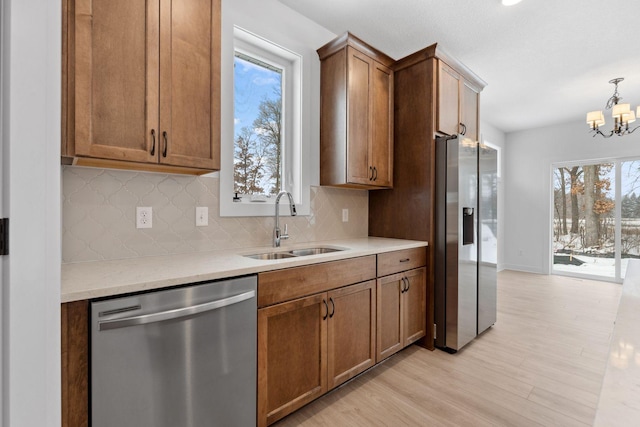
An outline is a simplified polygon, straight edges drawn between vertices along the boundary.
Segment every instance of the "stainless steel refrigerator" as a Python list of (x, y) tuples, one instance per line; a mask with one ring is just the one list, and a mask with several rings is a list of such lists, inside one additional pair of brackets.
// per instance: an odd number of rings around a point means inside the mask
[(450, 352), (456, 352), (496, 322), (497, 215), (497, 151), (461, 135), (436, 138), (436, 219), (434, 253), (436, 346)]

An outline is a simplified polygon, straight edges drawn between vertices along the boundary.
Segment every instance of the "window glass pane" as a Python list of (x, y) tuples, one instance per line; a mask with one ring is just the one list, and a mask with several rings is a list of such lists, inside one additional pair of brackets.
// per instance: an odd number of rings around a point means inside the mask
[(615, 278), (615, 180), (614, 165), (610, 163), (595, 164), (555, 168), (554, 173), (554, 270)]
[(263, 194), (268, 195), (277, 194), (282, 187), (282, 147), (281, 143), (282, 115), (282, 95), (283, 73), (281, 69), (241, 53), (236, 53), (234, 61), (234, 192), (243, 195)]
[(629, 258), (640, 258), (640, 160), (621, 162), (621, 270), (622, 279), (624, 278)]

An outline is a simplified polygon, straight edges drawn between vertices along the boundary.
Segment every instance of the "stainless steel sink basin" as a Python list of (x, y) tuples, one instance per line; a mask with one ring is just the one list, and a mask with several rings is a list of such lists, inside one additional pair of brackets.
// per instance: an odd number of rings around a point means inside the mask
[(295, 249), (288, 252), (296, 256), (305, 256), (322, 254), (340, 251), (344, 249), (331, 248), (321, 247), (316, 247), (318, 248), (313, 248)]
[(248, 255), (244, 255), (247, 257), (260, 260), (274, 260), (281, 259), (292, 258), (296, 256), (288, 252), (278, 252), (274, 253), (264, 253)]
[(243, 255), (246, 257), (261, 260), (274, 260), (291, 258), (295, 257), (316, 255), (340, 251), (345, 250), (343, 249), (323, 247), (314, 247), (310, 248), (295, 249), (287, 251), (275, 252), (271, 252), (247, 255)]

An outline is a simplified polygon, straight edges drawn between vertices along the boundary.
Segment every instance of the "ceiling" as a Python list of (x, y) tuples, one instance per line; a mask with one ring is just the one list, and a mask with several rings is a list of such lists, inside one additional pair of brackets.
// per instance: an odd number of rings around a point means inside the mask
[[(617, 77), (626, 77), (619, 87), (619, 93), (633, 108), (640, 104), (640, 0), (524, 0), (517, 5), (506, 7), (496, 0), (278, 0), (336, 34), (348, 31), (397, 60), (435, 42), (489, 83), (481, 95), (481, 114), (483, 119), (506, 133), (555, 124), (585, 120), (587, 111), (603, 109), (614, 88), (608, 81)], [(610, 115), (605, 111), (606, 129), (611, 127)]]

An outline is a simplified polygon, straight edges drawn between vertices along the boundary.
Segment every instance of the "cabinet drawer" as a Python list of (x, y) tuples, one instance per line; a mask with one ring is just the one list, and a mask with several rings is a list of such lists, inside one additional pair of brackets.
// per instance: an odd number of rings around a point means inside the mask
[(377, 270), (377, 276), (380, 277), (424, 266), (426, 265), (426, 247), (422, 247), (418, 248), (409, 249), (391, 252), (377, 255), (378, 259)]
[(362, 257), (292, 268), (261, 273), (258, 276), (258, 306), (262, 307), (321, 292), (373, 279), (376, 277), (376, 255)]

